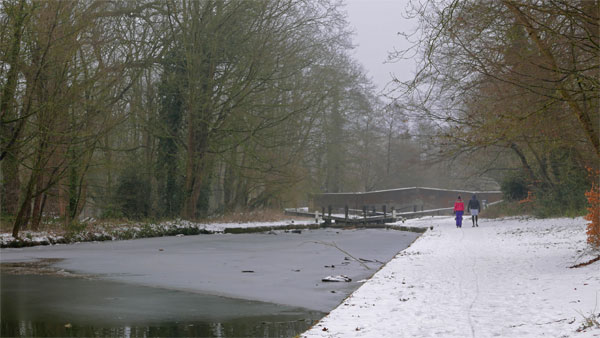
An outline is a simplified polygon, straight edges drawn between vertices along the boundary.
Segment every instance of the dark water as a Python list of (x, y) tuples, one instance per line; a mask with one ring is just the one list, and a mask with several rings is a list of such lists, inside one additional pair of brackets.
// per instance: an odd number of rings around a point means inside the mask
[(35, 336), (58, 337), (242, 337), (292, 337), (308, 329), (313, 322), (321, 318), (324, 313), (274, 304), (147, 287), (136, 286), (107, 281), (28, 275), (13, 275), (1, 274), (1, 317), (0, 336), (5, 337), (31, 337)]
[[(381, 266), (410, 244), (418, 234), (392, 230), (370, 229), (341, 230), (324, 229), (305, 231), (300, 234), (279, 232), (272, 234), (207, 235), (142, 239), (138, 240), (51, 246), (0, 250), (1, 263), (51, 261), (53, 269), (66, 271), (81, 277), (57, 277), (50, 275), (12, 275), (1, 273), (0, 336), (129, 337), (293, 337), (303, 332), (355, 290)], [(352, 283), (324, 283), (322, 277), (342, 274), (352, 278)]]

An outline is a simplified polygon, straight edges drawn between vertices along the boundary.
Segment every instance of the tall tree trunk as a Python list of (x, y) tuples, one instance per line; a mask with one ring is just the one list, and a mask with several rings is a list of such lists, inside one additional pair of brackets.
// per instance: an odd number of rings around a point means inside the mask
[(193, 219), (198, 216), (197, 209), (204, 177), (208, 177), (203, 171), (203, 167), (209, 147), (209, 124), (212, 118), (212, 105), (214, 80), (216, 65), (213, 59), (215, 44), (193, 40), (195, 43), (188, 52), (188, 60), (197, 59), (189, 62), (187, 103), (188, 115), (188, 148), (186, 168), (185, 201), (184, 216), (189, 219)]
[(42, 207), (42, 199), (45, 199), (45, 193), (38, 192), (44, 188), (44, 179), (43, 175), (39, 175), (36, 182), (35, 187), (37, 191), (35, 194), (32, 212), (31, 225), (31, 229), (37, 230), (39, 226), (41, 219), (43, 210)]
[(2, 207), (1, 213), (11, 215), (15, 215), (17, 212), (19, 204), (20, 191), (21, 185), (18, 167), (19, 169), (18, 159), (14, 152), (9, 152), (1, 162), (1, 170), (2, 186), (0, 192), (2, 196), (0, 203)]
[(521, 162), (523, 168), (528, 175), (531, 181), (535, 181), (536, 177), (531, 167), (528, 162), (526, 157), (522, 151), (515, 143), (511, 143), (509, 146), (516, 154)]
[[(3, 160), (5, 156), (9, 153), (12, 147), (17, 139), (22, 128), (22, 122), (17, 120), (16, 110), (13, 103), (17, 85), (17, 79), (19, 71), (18, 62), (20, 57), (21, 41), (23, 30), (23, 26), (25, 22), (27, 15), (24, 10), (25, 1), (20, 1), (18, 10), (15, 11), (16, 18), (13, 26), (14, 30), (13, 34), (11, 47), (6, 55), (7, 62), (10, 66), (0, 98), (0, 120), (2, 123), (0, 130), (3, 134), (0, 134), (0, 160)], [(17, 128), (9, 126), (17, 124)]]
[(188, 141), (188, 155), (186, 168), (185, 201), (184, 216), (188, 219), (195, 219), (198, 215), (197, 211), (198, 203), (201, 194), (201, 190), (203, 182), (203, 162), (204, 162), (207, 150), (207, 137), (205, 128), (202, 128), (202, 131), (198, 131), (190, 126), (191, 131), (189, 132)]
[(19, 207), (19, 197), (21, 184), (18, 172), (19, 165), (18, 150), (14, 145), (18, 138), (23, 126), (24, 119), (17, 121), (17, 117), (16, 110), (14, 106), (14, 98), (17, 85), (17, 79), (19, 68), (17, 66), (20, 54), (22, 34), (27, 15), (24, 10), (25, 1), (20, 1), (19, 6), (15, 13), (16, 17), (13, 27), (12, 43), (7, 54), (7, 63), (10, 67), (6, 79), (0, 98), (0, 121), (2, 122), (0, 128), (0, 140), (1, 182), (0, 193), (3, 196), (1, 202), (2, 209), (0, 212), (15, 216)]
[(393, 126), (394, 122), (393, 117), (390, 122), (388, 130), (386, 158), (386, 179), (389, 180), (390, 178), (391, 156), (392, 143), (393, 135)]
[(12, 236), (17, 239), (20, 229), (25, 227), (28, 223), (31, 203), (31, 199), (33, 194), (33, 189), (34, 183), (37, 179), (33, 171), (22, 197), (20, 206), (16, 217), (13, 226)]
[(561, 79), (561, 71), (551, 50), (540, 37), (529, 19), (512, 0), (503, 0), (504, 5), (514, 14), (517, 19), (525, 28), (538, 49), (548, 63), (552, 71), (558, 88), (557, 89), (561, 97), (569, 106), (572, 112), (577, 118), (588, 139), (593, 146), (597, 157), (600, 157), (600, 136), (591, 119), (587, 111), (582, 108), (566, 87), (565, 81)]

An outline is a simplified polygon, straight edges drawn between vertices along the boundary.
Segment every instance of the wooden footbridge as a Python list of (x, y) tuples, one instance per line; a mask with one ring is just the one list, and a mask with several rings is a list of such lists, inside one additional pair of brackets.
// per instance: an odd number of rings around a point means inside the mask
[(475, 191), (453, 190), (415, 187), (362, 193), (329, 193), (313, 195), (310, 208), (292, 209), (286, 209), (285, 214), (306, 217), (314, 217), (317, 224), (321, 220), (326, 224), (376, 224), (393, 223), (403, 219), (420, 217), (428, 215), (451, 215), (453, 211), (453, 203), (460, 194), (466, 202), (470, 199), (472, 195), (476, 195), (484, 207), (490, 204), (501, 201), (503, 194), (499, 191)]
[(322, 211), (309, 212), (307, 209), (285, 209), (285, 213), (289, 215), (305, 217), (314, 217), (316, 222), (319, 223), (321, 219), (326, 224), (336, 223), (337, 224), (379, 224), (396, 222), (398, 216), (394, 210), (390, 213), (382, 212), (378, 212), (374, 210), (365, 210), (345, 209), (341, 214), (339, 209), (334, 211), (329, 207), (326, 211), (323, 207)]
[(392, 223), (411, 218), (415, 218), (428, 215), (448, 215), (452, 214), (453, 208), (446, 208), (408, 212), (397, 212), (393, 209), (392, 212), (376, 211), (364, 211), (352, 209), (348, 209), (348, 214), (338, 212), (342, 210), (335, 210), (339, 213), (324, 211), (309, 212), (306, 207), (297, 209), (285, 209), (285, 214), (293, 216), (307, 217), (311, 217), (315, 218), (315, 223), (321, 223), (322, 220), (326, 225), (331, 223), (348, 225), (371, 224), (379, 224)]

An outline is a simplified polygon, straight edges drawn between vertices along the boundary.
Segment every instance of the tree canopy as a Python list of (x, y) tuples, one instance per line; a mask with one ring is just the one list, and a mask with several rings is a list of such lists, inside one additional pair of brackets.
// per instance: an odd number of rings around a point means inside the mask
[(499, 180), (524, 176), (529, 190), (536, 193), (539, 200), (553, 196), (555, 213), (570, 208), (581, 211), (586, 202), (583, 194), (592, 179), (587, 177), (586, 167), (598, 169), (600, 152), (599, 141), (599, 88), (600, 68), (599, 1), (504, 1), (428, 1), (413, 5), (411, 13), (419, 22), (418, 33), (408, 38), (416, 39), (411, 49), (394, 53), (392, 59), (418, 55), (419, 68), (413, 80), (405, 82), (396, 81), (395, 100), (406, 105), (412, 114), (432, 124), (435, 129), (431, 141), (438, 156), (468, 163), (481, 172), (491, 173)]

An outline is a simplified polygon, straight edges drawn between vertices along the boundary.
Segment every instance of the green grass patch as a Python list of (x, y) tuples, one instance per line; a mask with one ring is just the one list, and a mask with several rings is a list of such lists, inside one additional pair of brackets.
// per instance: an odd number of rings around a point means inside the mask
[(539, 218), (566, 217), (574, 218), (585, 215), (585, 209), (583, 209), (572, 207), (561, 207), (555, 204), (549, 204), (545, 201), (517, 202), (519, 201), (506, 201), (490, 206), (479, 214), (481, 218), (489, 218), (489, 219), (506, 217), (521, 216), (533, 216)]
[(481, 212), (480, 215), (481, 218), (488, 218), (490, 219), (516, 216), (533, 215), (534, 211), (533, 206), (529, 203), (520, 203), (517, 201), (506, 201), (490, 206)]

